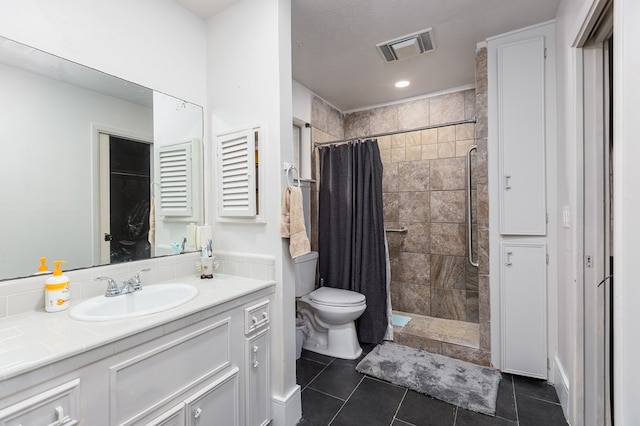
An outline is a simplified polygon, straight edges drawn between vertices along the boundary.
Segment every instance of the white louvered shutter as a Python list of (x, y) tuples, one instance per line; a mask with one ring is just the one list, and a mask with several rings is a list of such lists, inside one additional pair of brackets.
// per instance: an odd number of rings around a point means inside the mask
[(217, 181), (219, 198), (218, 207), (218, 216), (235, 217), (256, 217), (256, 212), (255, 149), (255, 133), (253, 129), (245, 130), (217, 136), (218, 162), (218, 177)]
[(159, 194), (157, 194), (158, 199), (159, 215), (167, 217), (187, 217), (192, 216), (193, 212), (192, 175), (192, 149), (191, 142), (159, 147), (158, 155)]

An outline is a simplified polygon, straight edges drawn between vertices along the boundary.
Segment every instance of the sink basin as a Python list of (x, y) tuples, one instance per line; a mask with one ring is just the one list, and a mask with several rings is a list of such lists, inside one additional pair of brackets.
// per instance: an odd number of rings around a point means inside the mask
[(198, 294), (198, 290), (195, 286), (179, 283), (166, 284), (145, 286), (137, 292), (111, 297), (100, 296), (89, 299), (72, 308), (70, 312), (71, 318), (84, 321), (105, 321), (122, 319), (142, 316), (167, 310), (181, 305), (192, 299)]

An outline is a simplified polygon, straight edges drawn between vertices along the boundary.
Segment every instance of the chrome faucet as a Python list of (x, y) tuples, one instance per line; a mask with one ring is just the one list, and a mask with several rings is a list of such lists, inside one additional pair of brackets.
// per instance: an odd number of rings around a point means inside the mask
[(107, 289), (105, 295), (105, 297), (111, 297), (116, 296), (120, 294), (120, 291), (117, 284), (113, 279), (109, 277), (103, 276), (104, 277), (99, 277), (95, 278), (95, 282), (96, 281), (106, 280), (108, 283)]
[(105, 293), (105, 297), (112, 297), (135, 292), (142, 289), (140, 275), (143, 272), (147, 272), (151, 270), (147, 268), (134, 273), (134, 276), (129, 279), (124, 281), (122, 287), (118, 287), (117, 283), (112, 278), (105, 276), (95, 278), (95, 281), (99, 281), (106, 280), (108, 283), (107, 289)]

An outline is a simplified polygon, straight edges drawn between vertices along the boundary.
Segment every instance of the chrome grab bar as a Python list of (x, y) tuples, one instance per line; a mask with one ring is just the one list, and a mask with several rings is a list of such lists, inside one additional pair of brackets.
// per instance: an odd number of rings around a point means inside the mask
[(467, 224), (468, 256), (468, 260), (471, 265), (478, 268), (478, 260), (473, 261), (472, 242), (472, 185), (471, 162), (471, 153), (473, 150), (477, 150), (477, 145), (473, 145), (468, 148), (466, 159), (466, 165), (467, 183), (466, 187), (467, 191)]
[(396, 229), (391, 229), (385, 228), (385, 232), (394, 232), (401, 233), (405, 233), (409, 230), (404, 226), (400, 227), (402, 228)]

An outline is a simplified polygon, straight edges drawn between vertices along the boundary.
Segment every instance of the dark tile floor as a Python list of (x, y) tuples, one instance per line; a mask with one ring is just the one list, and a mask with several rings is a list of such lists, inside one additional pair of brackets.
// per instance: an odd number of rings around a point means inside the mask
[[(297, 362), (297, 381), (302, 389), (302, 406), (303, 416), (298, 425), (393, 426), (424, 425), (467, 426), (492, 426), (496, 425), (513, 426), (544, 426), (567, 425), (554, 388), (542, 381), (504, 374), (499, 387), (495, 418), (463, 409), (401, 387), (356, 372), (355, 367), (359, 361), (338, 359), (303, 350), (302, 356)], [(370, 351), (376, 345), (363, 345), (363, 353)]]

